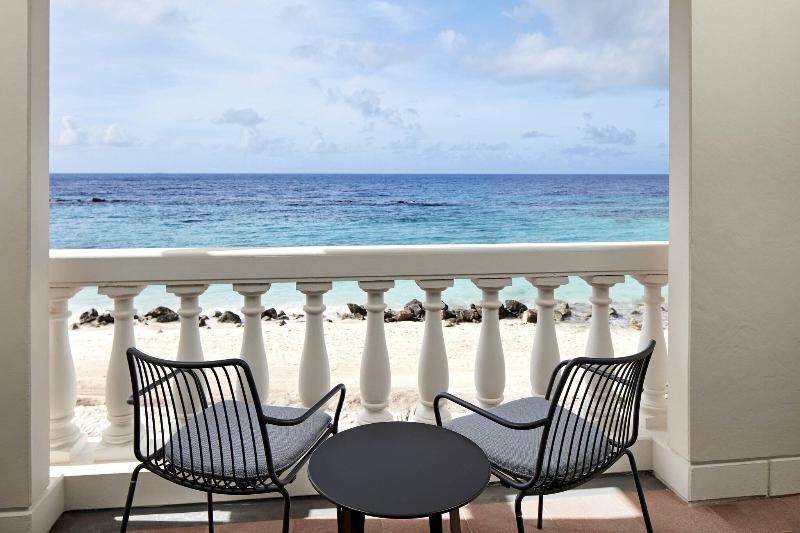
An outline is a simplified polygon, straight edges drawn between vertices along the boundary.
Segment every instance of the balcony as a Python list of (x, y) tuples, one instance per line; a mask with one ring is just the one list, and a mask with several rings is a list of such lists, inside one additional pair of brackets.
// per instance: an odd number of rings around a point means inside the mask
[[(613, 330), (609, 317), (610, 289), (628, 278), (639, 284), (644, 308), (639, 344), (654, 338), (659, 343), (646, 380), (642, 418), (643, 433), (635, 450), (641, 469), (652, 470), (652, 438), (666, 428), (666, 384), (667, 354), (662, 322), (662, 292), (667, 283), (667, 242), (601, 243), (302, 248), (274, 249), (216, 249), (52, 250), (50, 261), (50, 452), (53, 475), (64, 476), (66, 509), (117, 507), (123, 500), (132, 463), (133, 413), (127, 402), (130, 386), (124, 350), (137, 342), (136, 298), (146, 286), (161, 285), (180, 299), (177, 352), (157, 355), (188, 361), (227, 357), (239, 351), (254, 371), (261, 398), (269, 397), (270, 381), (287, 382), (301, 405), (311, 406), (329, 389), (333, 379), (348, 386), (345, 425), (404, 419), (434, 423), (432, 401), (435, 394), (449, 389), (489, 407), (528, 394), (543, 395), (551, 370), (561, 358), (579, 355), (606, 356), (614, 354)], [(86, 286), (109, 298), (114, 324), (103, 332), (113, 336), (108, 355), (104, 402), (108, 417), (100, 435), (86, 435), (75, 422), (76, 378), (70, 336), (75, 335), (70, 326), (69, 299)], [(424, 324), (411, 324), (409, 338), (417, 339), (416, 383), (399, 383), (414, 392), (411, 404), (400, 412), (390, 410), (390, 397), (398, 385), (392, 374), (392, 354), (396, 349), (387, 340), (386, 330), (400, 324), (384, 324), (385, 294), (399, 280), (412, 280), (424, 302)], [(480, 325), (475, 324), (474, 365), (449, 369), (442, 308), (443, 294), (456, 280), (469, 280), (482, 294)], [(325, 296), (335, 282), (357, 282), (367, 314), (362, 337), (348, 340), (349, 361), (339, 361), (332, 372), (325, 337)], [(201, 295), (212, 285), (229, 286), (242, 301), (243, 326), (228, 334), (242, 332), (239, 342), (222, 354), (203, 349), (199, 324)], [(302, 345), (295, 348), (300, 360), (285, 365), (286, 354), (271, 353), (270, 345), (285, 329), (266, 326), (261, 317), (273, 283), (293, 283), (304, 304), (304, 321), (293, 325), (304, 329)], [(581, 353), (561, 353), (554, 318), (554, 291), (580, 277), (591, 287), (591, 308), (585, 348)], [(505, 361), (501, 331), (499, 292), (517, 278), (537, 291), (535, 300), (526, 303), (537, 312), (537, 324), (525, 333), (530, 345)], [(141, 491), (136, 505), (195, 502), (201, 494), (149, 478), (150, 490)], [(315, 494), (306, 481), (292, 485), (296, 494)], [(509, 375), (516, 384), (509, 398), (506, 385)]]

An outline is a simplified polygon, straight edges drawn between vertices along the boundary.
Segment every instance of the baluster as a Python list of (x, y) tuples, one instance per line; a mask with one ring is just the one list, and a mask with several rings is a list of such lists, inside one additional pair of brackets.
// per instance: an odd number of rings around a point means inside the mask
[(68, 301), (80, 289), (69, 287), (49, 287), (49, 323), (50, 335), (49, 339), (50, 405), (50, 463), (64, 463), (72, 461), (83, 448), (86, 442), (86, 436), (74, 422), (75, 414), (74, 409), (77, 401), (75, 368), (70, 346), (68, 327), (68, 319), (71, 314), (68, 309)]
[(389, 421), (393, 420), (393, 415), (388, 409), (391, 386), (391, 372), (384, 327), (384, 312), (386, 308), (384, 297), (385, 292), (394, 286), (394, 281), (386, 280), (384, 281), (365, 281), (359, 282), (359, 287), (367, 293), (367, 325), (366, 336), (360, 371), (360, 389), (362, 409), (357, 417), (360, 424)]
[(511, 278), (477, 278), (472, 280), (475, 285), (482, 290), (482, 317), (476, 357), (474, 379), (479, 403), (486, 408), (494, 407), (502, 402), (506, 379), (504, 355), (500, 333), (499, 320), (499, 291), (511, 284)]
[[(167, 285), (166, 291), (180, 297), (180, 306), (177, 312), (180, 318), (180, 325), (179, 338), (176, 357), (176, 361), (187, 362), (200, 362), (204, 360), (202, 345), (200, 337), (199, 318), (202, 309), (199, 305), (199, 296), (208, 288), (208, 284), (189, 284), (185, 285)], [(200, 397), (205, 391), (198, 391), (194, 382), (186, 383), (182, 381), (178, 381), (172, 385), (175, 398), (185, 398), (185, 405), (190, 405), (185, 413), (191, 415), (191, 405), (200, 405)], [(179, 407), (177, 420), (178, 424), (184, 424), (186, 420), (183, 407)], [(183, 405), (177, 399), (176, 404)], [(204, 390), (206, 385), (201, 384)], [(213, 401), (219, 401), (216, 397)]]
[(199, 331), (199, 316), (202, 310), (199, 304), (199, 296), (208, 288), (208, 284), (192, 284), (190, 285), (167, 285), (166, 291), (180, 297), (180, 306), (177, 312), (180, 317), (180, 329), (176, 360), (188, 362), (204, 361), (203, 351)]
[(555, 289), (568, 283), (568, 278), (560, 276), (552, 277), (530, 277), (526, 279), (536, 288), (538, 293), (535, 302), (537, 309), (537, 318), (530, 367), (531, 394), (537, 396), (544, 396), (553, 370), (560, 361), (560, 354), (554, 321)]
[(591, 357), (613, 357), (614, 353), (609, 320), (609, 307), (612, 301), (609, 295), (609, 288), (616, 284), (624, 282), (624, 276), (616, 275), (597, 275), (593, 276), (584, 276), (583, 279), (592, 286), (592, 295), (589, 300), (592, 304), (592, 316), (590, 322), (590, 328), (586, 347), (585, 355)]
[(306, 303), (303, 308), (306, 315), (306, 323), (304, 343), (300, 362), (299, 381), (299, 390), (301, 401), (304, 406), (309, 407), (315, 403), (330, 390), (330, 370), (327, 350), (325, 344), (323, 321), (323, 313), (326, 308), (323, 302), (324, 293), (332, 288), (332, 282), (297, 282), (297, 290), (306, 295)]
[[(241, 359), (247, 363), (251, 369), (259, 396), (262, 403), (267, 403), (269, 391), (269, 372), (261, 324), (261, 314), (265, 309), (262, 303), (262, 296), (270, 289), (271, 284), (267, 283), (259, 284), (248, 283), (244, 284), (234, 284), (232, 289), (244, 297), (244, 306), (240, 309), (244, 316), (244, 327), (241, 351)], [(238, 399), (242, 397), (239, 384), (237, 382), (236, 387)]]
[(131, 385), (126, 353), (127, 349), (135, 346), (134, 321), (135, 312), (134, 299), (143, 289), (139, 284), (130, 286), (98, 286), (98, 293), (107, 296), (113, 300), (114, 306), (112, 313), (114, 320), (112, 345), (106, 378), (105, 398), (108, 424), (102, 431), (102, 444), (96, 451), (96, 459), (108, 460), (131, 456), (133, 452), (131, 445), (133, 438), (133, 406), (126, 404), (131, 392)]
[(649, 364), (644, 384), (644, 390), (642, 405), (643, 416), (641, 422), (646, 429), (665, 429), (667, 421), (666, 415), (667, 405), (666, 397), (667, 389), (667, 347), (664, 336), (661, 312), (661, 305), (664, 300), (662, 296), (662, 289), (668, 282), (668, 275), (652, 275), (645, 274), (633, 276), (644, 286), (645, 315), (639, 340), (639, 350), (644, 349), (651, 339), (656, 341), (655, 348)]
[[(418, 377), (419, 399), (414, 416), (415, 421), (435, 424), (435, 416), (433, 408), (433, 400), (437, 393), (447, 391), (449, 386), (449, 374), (446, 350), (444, 341), (442, 321), (442, 311), (444, 307), (442, 300), (442, 292), (453, 285), (453, 279), (438, 279), (434, 280), (418, 280), (417, 285), (426, 292), (424, 307), (426, 312), (420, 360), (418, 371)], [(444, 401), (440, 411), (442, 420), (449, 420), (451, 416)]]

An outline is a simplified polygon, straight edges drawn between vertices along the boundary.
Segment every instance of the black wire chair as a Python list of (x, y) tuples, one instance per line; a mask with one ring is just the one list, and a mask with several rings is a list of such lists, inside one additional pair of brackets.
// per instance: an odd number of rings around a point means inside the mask
[[(250, 367), (240, 359), (200, 362), (180, 362), (158, 359), (130, 347), (127, 356), (133, 394), (127, 402), (134, 405), (134, 452), (139, 462), (132, 474), (120, 531), (126, 531), (139, 472), (143, 468), (171, 482), (207, 493), (209, 531), (213, 531), (213, 509), (212, 494), (242, 495), (280, 493), (284, 499), (283, 532), (289, 532), (290, 496), (285, 486), (292, 482), (313, 451), (329, 436), (336, 433), (345, 394), (344, 384), (337, 385), (309, 409), (261, 405)], [(337, 393), (339, 397), (333, 419), (324, 412), (324, 408)]]
[(520, 504), (526, 495), (539, 495), (537, 527), (542, 528), (543, 497), (576, 487), (605, 471), (625, 454), (629, 459), (647, 531), (652, 533), (652, 527), (634, 457), (630, 449), (637, 439), (639, 408), (645, 375), (656, 342), (651, 340), (644, 350), (628, 357), (610, 358), (582, 357), (563, 361), (553, 370), (545, 398), (533, 397), (525, 398), (485, 410), (448, 393), (440, 393), (435, 397), (434, 406), (437, 424), (442, 425), (438, 402), (445, 398), (476, 413), (451, 420), (444, 427), (465, 435), (481, 447), (489, 458), (492, 472), (503, 485), (520, 491), (515, 500), (515, 513), (518, 532), (525, 533)]

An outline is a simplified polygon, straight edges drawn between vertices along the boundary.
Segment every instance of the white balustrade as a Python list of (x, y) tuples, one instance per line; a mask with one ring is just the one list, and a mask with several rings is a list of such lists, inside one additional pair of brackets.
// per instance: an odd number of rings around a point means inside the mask
[(482, 317), (477, 350), (474, 377), (478, 400), (481, 405), (486, 408), (494, 407), (502, 402), (506, 379), (505, 370), (505, 361), (500, 332), (499, 319), (499, 291), (511, 284), (511, 278), (477, 278), (472, 280), (475, 285), (482, 290)]
[(582, 277), (592, 288), (592, 295), (589, 299), (592, 305), (592, 315), (590, 321), (590, 328), (585, 353), (588, 357), (614, 357), (614, 352), (609, 319), (609, 307), (612, 301), (609, 295), (609, 290), (613, 285), (624, 282), (625, 277), (617, 275), (596, 275)]
[(554, 320), (555, 289), (568, 283), (568, 278), (564, 276), (550, 276), (548, 277), (530, 277), (526, 279), (537, 289), (537, 297), (535, 301), (537, 313), (537, 319), (531, 356), (530, 370), (531, 394), (535, 396), (545, 396), (552, 372), (561, 360)]
[[(420, 359), (418, 370), (418, 380), (419, 398), (414, 417), (415, 421), (427, 423), (435, 423), (435, 415), (433, 405), (433, 401), (437, 393), (447, 391), (449, 386), (449, 373), (446, 349), (444, 339), (442, 321), (442, 311), (444, 307), (442, 300), (442, 292), (453, 285), (453, 279), (434, 279), (430, 280), (418, 280), (417, 285), (425, 291), (425, 316), (423, 336)], [(442, 402), (440, 412), (442, 420), (449, 420), (451, 416), (445, 402)]]
[(332, 286), (332, 282), (298, 282), (295, 287), (306, 296), (306, 303), (303, 308), (306, 315), (304, 343), (300, 362), (299, 381), (299, 392), (301, 401), (304, 406), (309, 407), (313, 405), (330, 390), (330, 373), (329, 360), (325, 342), (323, 323), (323, 313), (327, 307), (323, 304), (324, 293), (330, 290)]
[[(60, 463), (91, 459), (92, 448), (75, 423), (76, 381), (67, 321), (69, 300), (80, 286), (95, 286), (114, 301), (113, 343), (109, 359), (106, 387), (108, 423), (94, 452), (94, 461), (131, 459), (132, 409), (126, 404), (130, 387), (125, 351), (134, 344), (134, 299), (144, 286), (167, 284), (167, 290), (180, 298), (177, 361), (199, 362), (204, 360), (199, 324), (199, 299), (210, 283), (229, 283), (236, 278), (233, 290), (243, 297), (242, 359), (250, 364), (262, 402), (269, 397), (269, 369), (262, 323), (263, 297), (271, 288), (262, 276), (268, 271), (271, 281), (295, 281), (297, 290), (305, 295), (305, 332), (299, 370), (299, 393), (302, 404), (309, 407), (330, 390), (331, 376), (324, 332), (324, 296), (332, 287), (331, 279), (357, 282), (366, 295), (367, 320), (360, 374), (361, 407), (356, 420), (361, 424), (393, 420), (389, 407), (392, 377), (384, 320), (385, 296), (397, 279), (413, 279), (425, 293), (425, 313), (418, 371), (418, 400), (412, 420), (434, 424), (433, 397), (449, 388), (449, 373), (442, 318), (444, 291), (453, 286), (454, 278), (469, 279), (482, 291), (482, 321), (476, 346), (474, 379), (479, 403), (486, 408), (500, 404), (505, 396), (506, 366), (499, 324), (500, 291), (511, 283), (511, 277), (525, 277), (537, 291), (535, 302), (538, 317), (530, 357), (530, 383), (532, 395), (543, 395), (560, 355), (554, 320), (555, 290), (569, 281), (568, 275), (597, 272), (583, 277), (592, 288), (592, 314), (585, 353), (591, 357), (608, 357), (614, 354), (609, 316), (609, 289), (630, 274), (644, 287), (645, 311), (639, 346), (654, 338), (657, 343), (644, 386), (641, 423), (646, 429), (663, 429), (666, 424), (666, 375), (667, 353), (661, 317), (662, 289), (666, 284), (666, 243), (566, 244), (562, 245), (498, 245), (418, 247), (357, 247), (229, 251), (205, 250), (176, 255), (147, 250), (52, 251), (50, 300), (51, 462)], [(441, 410), (443, 420), (452, 418), (445, 401)], [(160, 278), (169, 271), (170, 282)]]
[(366, 335), (360, 370), (360, 391), (362, 408), (358, 416), (358, 423), (363, 424), (388, 421), (393, 420), (393, 415), (388, 409), (391, 386), (391, 374), (390, 363), (384, 328), (384, 312), (386, 308), (384, 300), (385, 292), (394, 286), (394, 281), (385, 280), (383, 281), (365, 281), (359, 282), (359, 287), (367, 293), (367, 302), (365, 306), (367, 313)]
[(68, 329), (68, 319), (71, 314), (68, 309), (68, 301), (80, 289), (71, 287), (49, 287), (49, 328), (50, 416), (50, 459), (53, 464), (70, 462), (81, 452), (86, 442), (86, 435), (82, 433), (74, 422), (77, 397), (76, 388), (76, 374), (70, 345)]
[(131, 392), (131, 385), (126, 353), (127, 349), (135, 346), (134, 321), (135, 314), (134, 299), (143, 288), (140, 284), (129, 286), (99, 286), (98, 293), (110, 297), (114, 303), (112, 314), (114, 318), (114, 328), (112, 345), (107, 374), (105, 396), (108, 424), (102, 431), (102, 447), (96, 451), (96, 456), (101, 456), (105, 459), (130, 457), (133, 453), (131, 444), (133, 440), (133, 406), (126, 404)]
[(668, 282), (668, 275), (649, 275), (645, 274), (633, 276), (644, 286), (645, 315), (639, 340), (639, 349), (644, 349), (651, 339), (656, 341), (655, 348), (649, 364), (645, 379), (642, 403), (642, 411), (641, 424), (647, 429), (665, 429), (667, 404), (666, 398), (667, 388), (667, 348), (663, 330), (663, 325), (661, 315), (661, 306), (664, 300), (662, 296), (662, 289)]
[[(241, 351), (241, 359), (247, 363), (252, 372), (261, 403), (266, 403), (269, 395), (269, 377), (268, 364), (261, 325), (261, 314), (265, 309), (262, 303), (262, 297), (272, 286), (268, 283), (244, 283), (232, 285), (234, 290), (244, 297), (244, 306), (240, 309), (244, 316), (244, 327)], [(236, 383), (237, 397), (241, 397), (240, 385)]]

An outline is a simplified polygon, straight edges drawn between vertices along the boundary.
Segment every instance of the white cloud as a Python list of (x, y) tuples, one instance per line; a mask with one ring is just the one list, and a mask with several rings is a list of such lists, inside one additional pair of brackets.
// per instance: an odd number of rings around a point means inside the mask
[(449, 149), (454, 152), (476, 152), (481, 151), (496, 152), (508, 150), (508, 144), (504, 142), (494, 143), (477, 143), (470, 142), (466, 143), (463, 143), (451, 145)]
[(527, 139), (532, 139), (537, 138), (548, 137), (548, 135), (540, 131), (536, 130), (530, 130), (528, 131), (527, 131), (522, 134), (522, 138)]
[(637, 136), (634, 130), (628, 128), (621, 130), (612, 125), (607, 125), (600, 127), (591, 124), (587, 124), (584, 129), (585, 134), (584, 139), (592, 141), (598, 144), (616, 144), (629, 146), (635, 144)]
[(403, 31), (411, 31), (417, 27), (417, 17), (415, 12), (408, 6), (383, 0), (374, 0), (366, 4), (367, 9), (373, 13), (378, 18)]
[(109, 125), (106, 129), (103, 136), (103, 143), (107, 145), (119, 147), (128, 147), (136, 144), (136, 140), (122, 127), (115, 123)]
[(87, 144), (88, 140), (88, 135), (86, 131), (80, 128), (72, 116), (63, 116), (61, 120), (62, 127), (54, 144), (57, 146), (82, 146)]
[(452, 29), (447, 29), (439, 32), (435, 40), (436, 45), (442, 49), (445, 53), (452, 53), (457, 51), (465, 45), (467, 40), (464, 35)]
[(285, 139), (277, 137), (266, 137), (262, 132), (255, 128), (248, 128), (243, 131), (240, 143), (239, 148), (247, 153), (254, 154), (286, 155), (291, 151), (291, 146), (287, 143)]
[(552, 32), (529, 32), (518, 35), (509, 49), (490, 57), (474, 58), (472, 62), (502, 80), (565, 82), (585, 91), (617, 87), (646, 86), (665, 87), (667, 82), (668, 22), (668, 0), (610, 0), (599, 2), (592, 0), (528, 0), (507, 13), (519, 20), (529, 18), (534, 14), (540, 14), (548, 20), (552, 28)]
[(192, 5), (191, 0), (59, 0), (62, 4), (80, 6), (103, 11), (119, 19), (141, 25), (150, 26), (162, 25), (167, 26), (183, 26), (189, 22)]
[(562, 153), (568, 156), (575, 156), (583, 158), (603, 159), (614, 158), (630, 155), (633, 153), (615, 148), (610, 148), (586, 145), (576, 145), (562, 150)]
[(239, 125), (245, 127), (253, 127), (266, 121), (266, 119), (252, 108), (228, 108), (221, 116), (213, 121), (217, 124), (228, 124)]
[(364, 72), (375, 72), (395, 63), (405, 60), (407, 56), (401, 47), (395, 45), (374, 43), (369, 41), (352, 41), (317, 40), (301, 44), (293, 50), (296, 56), (320, 60), (329, 61), (343, 67), (353, 68)]
[(309, 144), (308, 151), (317, 154), (331, 154), (338, 153), (341, 151), (339, 146), (335, 143), (327, 141), (323, 133), (317, 128), (312, 129), (312, 142)]
[(367, 89), (357, 90), (350, 94), (345, 94), (338, 87), (328, 90), (328, 98), (334, 102), (341, 102), (359, 113), (366, 119), (380, 119), (393, 126), (409, 130), (420, 130), (417, 119), (419, 115), (417, 111), (412, 108), (398, 109), (384, 106), (379, 96), (375, 91)]

